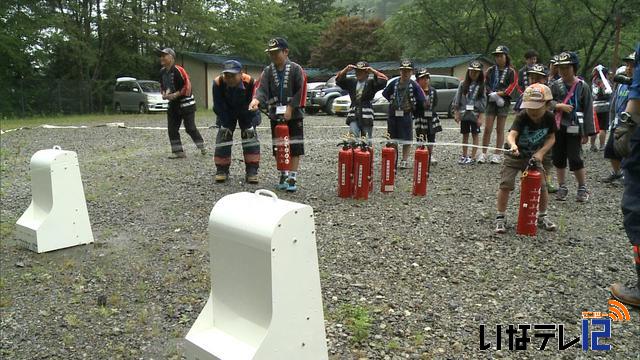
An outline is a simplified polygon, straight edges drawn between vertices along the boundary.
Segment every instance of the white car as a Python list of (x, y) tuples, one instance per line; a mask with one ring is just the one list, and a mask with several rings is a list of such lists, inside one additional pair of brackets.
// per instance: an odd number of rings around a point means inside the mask
[(337, 97), (333, 102), (332, 106), (332, 110), (335, 115), (342, 116), (346, 116), (348, 112), (351, 107), (351, 102), (350, 97), (349, 95), (345, 95), (343, 96)]

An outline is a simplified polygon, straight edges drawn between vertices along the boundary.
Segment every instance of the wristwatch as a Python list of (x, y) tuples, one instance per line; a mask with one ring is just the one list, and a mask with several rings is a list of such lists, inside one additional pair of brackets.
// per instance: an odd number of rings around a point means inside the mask
[(620, 114), (619, 118), (622, 123), (633, 122), (637, 123), (635, 124), (640, 124), (640, 115), (636, 114), (632, 114), (628, 112), (625, 111)]

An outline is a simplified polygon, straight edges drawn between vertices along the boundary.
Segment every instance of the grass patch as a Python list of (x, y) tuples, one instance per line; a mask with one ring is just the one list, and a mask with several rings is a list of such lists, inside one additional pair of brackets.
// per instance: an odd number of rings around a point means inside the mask
[[(100, 114), (62, 115), (54, 115), (38, 116), (23, 118), (16, 118), (0, 119), (0, 129), (5, 130), (23, 127), (36, 127), (44, 124), (64, 126), (75, 125), (95, 125), (116, 122), (125, 122), (125, 124), (130, 124), (138, 121), (153, 120), (162, 120), (166, 119), (166, 113), (143, 114)], [(203, 126), (211, 119), (213, 110), (199, 108), (196, 117), (199, 126)]]
[(400, 344), (396, 341), (395, 340), (391, 340), (387, 345), (387, 349), (390, 351), (394, 351), (399, 349), (400, 348)]
[(352, 335), (352, 341), (356, 343), (361, 343), (369, 337), (370, 331), (372, 325), (368, 309), (362, 306), (358, 305), (344, 304), (338, 311), (339, 316), (345, 324)]
[(79, 327), (81, 323), (80, 319), (75, 315), (73, 314), (66, 314), (63, 319), (68, 327)]

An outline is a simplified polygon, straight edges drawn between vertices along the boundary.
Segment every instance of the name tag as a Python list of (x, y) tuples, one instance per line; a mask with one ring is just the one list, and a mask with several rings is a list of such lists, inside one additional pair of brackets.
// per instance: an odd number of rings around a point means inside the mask
[(584, 116), (583, 112), (576, 112), (577, 119), (580, 124), (583, 124), (584, 120)]
[(470, 104), (467, 104), (466, 107), (466, 111), (473, 111), (474, 109), (474, 105)]
[(568, 126), (567, 129), (567, 133), (570, 134), (578, 134), (579, 132), (579, 126), (575, 125), (573, 126)]
[(276, 115), (284, 115), (286, 111), (287, 107), (288, 106), (282, 105), (276, 107)]
[(424, 117), (427, 118), (433, 118), (433, 116), (432, 112), (428, 111), (425, 111), (424, 113)]
[(398, 117), (404, 117), (404, 111), (402, 110), (396, 110), (395, 112), (395, 116)]

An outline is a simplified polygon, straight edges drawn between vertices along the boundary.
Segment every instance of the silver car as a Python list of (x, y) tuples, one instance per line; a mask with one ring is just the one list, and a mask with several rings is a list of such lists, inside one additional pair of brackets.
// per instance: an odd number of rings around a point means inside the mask
[(117, 79), (113, 97), (113, 107), (116, 112), (133, 112), (142, 113), (164, 111), (168, 110), (168, 100), (162, 99), (159, 82), (148, 80), (138, 80), (134, 78), (126, 77)]
[[(436, 75), (432, 74), (430, 77), (430, 85), (436, 89), (438, 97), (438, 104), (435, 110), (439, 113), (446, 113), (448, 117), (453, 117), (452, 105), (460, 80), (455, 77), (442, 75)], [(375, 94), (372, 103), (376, 119), (387, 119), (389, 102), (382, 95), (382, 90)], [(413, 75), (411, 79), (415, 79)], [(394, 80), (393, 78), (388, 81)]]

